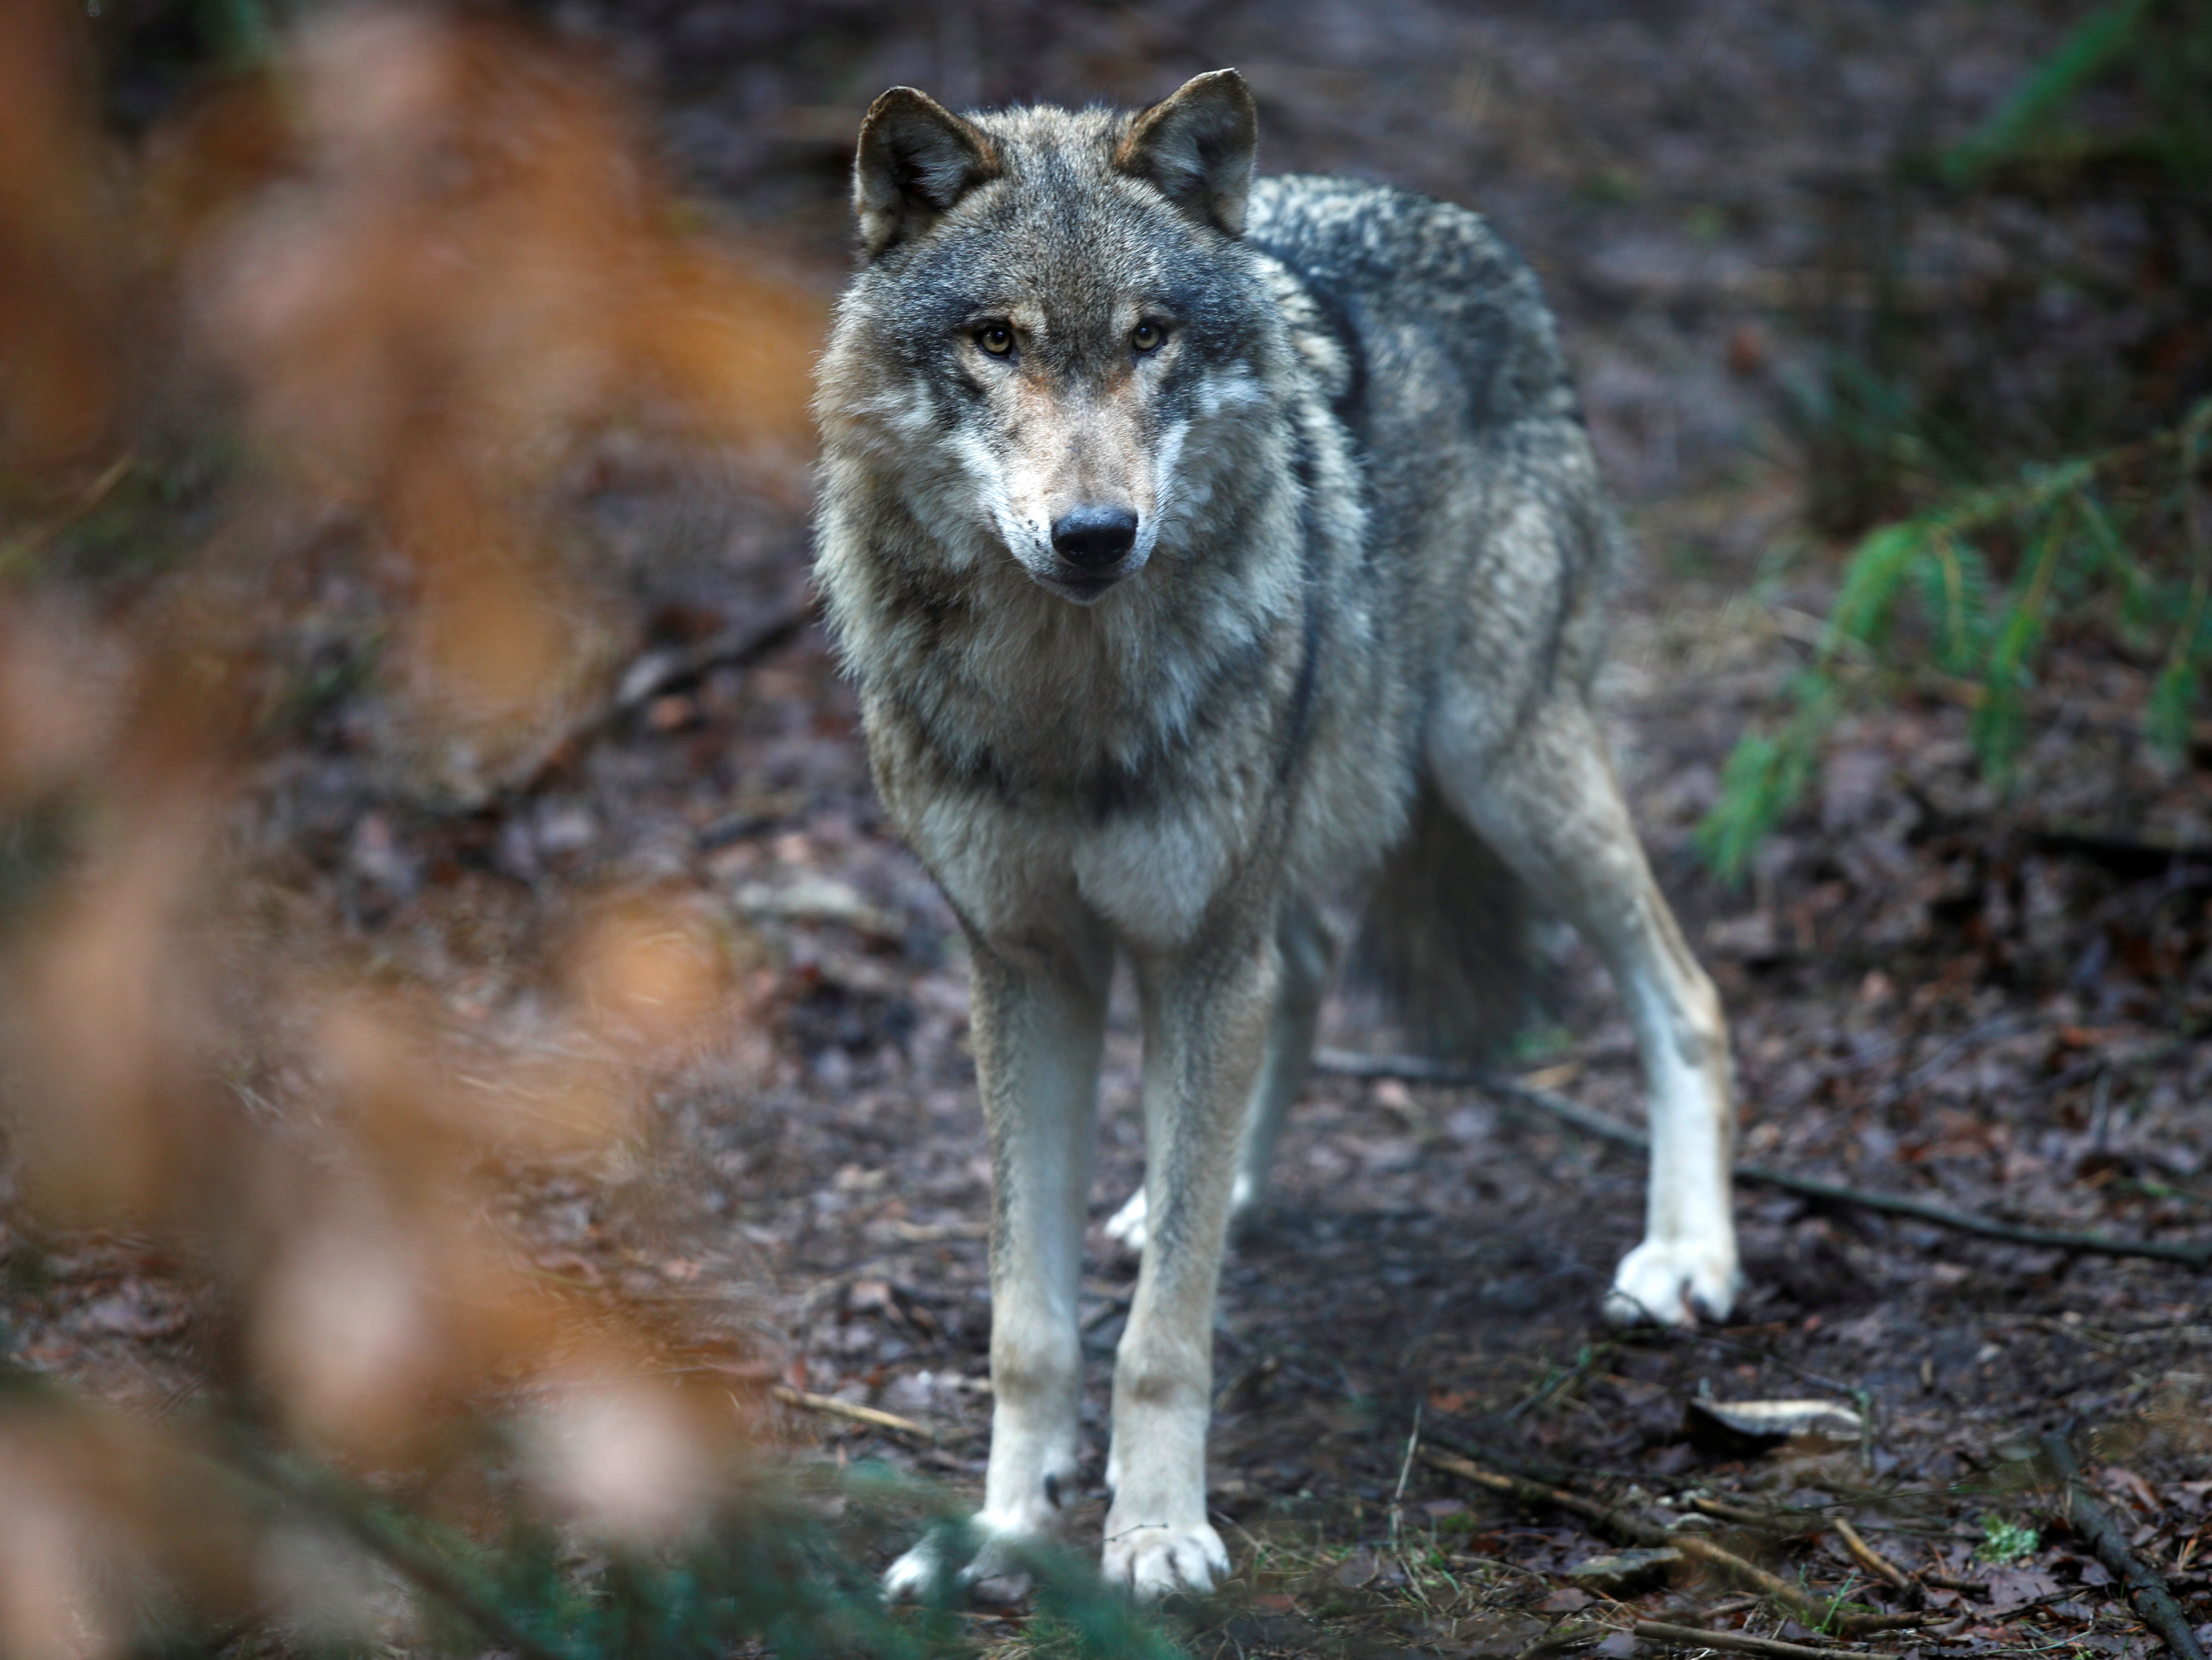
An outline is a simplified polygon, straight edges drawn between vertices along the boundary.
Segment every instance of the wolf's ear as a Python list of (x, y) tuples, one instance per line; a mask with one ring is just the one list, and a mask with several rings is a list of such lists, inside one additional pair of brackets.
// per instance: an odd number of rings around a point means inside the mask
[(860, 131), (854, 170), (854, 202), (866, 250), (872, 258), (920, 231), (977, 185), (998, 175), (999, 161), (990, 141), (976, 128), (915, 88), (898, 86), (883, 94), (869, 109)]
[(1122, 172), (1150, 181), (1187, 213), (1232, 235), (1242, 234), (1256, 145), (1256, 111), (1249, 87), (1238, 71), (1230, 69), (1203, 74), (1188, 82), (1170, 98), (1137, 114), (1116, 152), (1114, 163)]

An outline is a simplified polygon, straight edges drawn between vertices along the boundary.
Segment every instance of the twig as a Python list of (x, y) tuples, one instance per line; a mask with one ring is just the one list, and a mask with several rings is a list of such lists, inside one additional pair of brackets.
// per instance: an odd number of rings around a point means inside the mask
[[(1733, 1173), (1738, 1182), (1780, 1189), (1819, 1201), (1910, 1218), (1942, 1227), (2010, 1243), (2084, 1254), (2173, 1261), (2201, 1270), (2212, 1266), (2212, 1240), (2183, 1242), (2124, 1240), (2098, 1234), (2065, 1231), (2014, 1224), (1905, 1198), (1825, 1183), (1762, 1166), (1739, 1165)], [(1545, 1113), (1599, 1139), (1628, 1148), (1649, 1152), (1646, 1133), (1555, 1093), (1491, 1073), (1459, 1067), (1412, 1056), (1368, 1056), (1327, 1048), (1316, 1051), (1312, 1063), (1317, 1071), (1358, 1078), (1388, 1078), (1445, 1086), (1474, 1088)]]
[(1737, 1633), (1706, 1630), (1650, 1620), (1636, 1620), (1631, 1627), (1636, 1636), (1679, 1647), (1729, 1651), (1769, 1657), (1771, 1660), (1838, 1660), (1838, 1657), (1872, 1655), (1875, 1651), (1842, 1647), (1817, 1647)]
[(785, 1386), (775, 1385), (769, 1390), (774, 1399), (787, 1406), (923, 1440), (933, 1445), (943, 1444), (941, 1433), (914, 1420), (883, 1410)]
[(1659, 1547), (1679, 1542), (1659, 1524), (1583, 1496), (1516, 1476), (1490, 1470), (1459, 1455), (1426, 1447), (1420, 1451), (1421, 1462), (1532, 1508), (1559, 1510), (1579, 1517), (1632, 1543), (1646, 1547)]
[(1786, 1537), (1802, 1537), (1819, 1530), (1827, 1518), (1819, 1511), (1801, 1511), (1794, 1515), (1761, 1510), (1701, 1493), (1690, 1496), (1684, 1501), (1692, 1510), (1737, 1526), (1747, 1527)]
[(793, 638), (817, 612), (811, 594), (806, 599), (762, 626), (725, 629), (687, 646), (663, 648), (640, 655), (625, 672), (608, 708), (611, 714), (624, 714), (642, 707), (655, 696), (699, 678), (717, 667), (746, 667)]
[(1869, 1105), (1873, 1111), (1882, 1111), (1949, 1069), (1963, 1055), (1981, 1043), (1995, 1037), (2011, 1036), (2024, 1023), (2015, 1015), (2002, 1015), (1981, 1023), (1945, 1043), (1933, 1057), (1876, 1092)]
[(1397, 1548), (1401, 1527), (1403, 1498), (1421, 1435), (1422, 1403), (1417, 1402), (1411, 1429), (1393, 1497), (1389, 1531), (1390, 1546), (1394, 1553)]
[(1972, 1594), (1986, 1597), (1990, 1592), (1987, 1581), (1951, 1575), (1932, 1569), (1923, 1571), (1918, 1577), (1923, 1584), (1945, 1590)]
[(1540, 1408), (1582, 1382), (1608, 1361), (1620, 1346), (1609, 1342), (1588, 1349), (1573, 1367), (1556, 1371), (1543, 1384), (1508, 1409), (1504, 1415), (1504, 1422), (1510, 1425)]
[(1939, 1622), (1938, 1616), (1916, 1610), (1894, 1613), (1875, 1613), (1842, 1615), (1831, 1622), (1838, 1635), (1860, 1636), (1892, 1631), (1920, 1629)]
[(1562, 1622), (1521, 1650), (1512, 1660), (1539, 1660), (1586, 1643), (1601, 1639), (1617, 1629), (1601, 1621), (1591, 1620), (1581, 1622)]
[(1832, 1526), (1849, 1553), (1863, 1568), (1884, 1580), (1903, 1594), (1917, 1596), (1917, 1587), (1900, 1568), (1890, 1561), (1863, 1538), (1847, 1518), (1838, 1516), (1832, 1518)]
[(2082, 1488), (2079, 1464), (2069, 1436), (2055, 1432), (2042, 1435), (2039, 1444), (2061, 1482), (2059, 1515), (2067, 1524), (2090, 1541), (2100, 1560), (2122, 1583), (2138, 1615), (2158, 1633), (2179, 1660), (2205, 1660), (2204, 1652), (2186, 1618), (2161, 1576), (2131, 1551), (2126, 1535), (2114, 1518)]
[(1624, 1540), (1646, 1548), (1671, 1547), (1685, 1557), (1775, 1601), (1806, 1625), (1827, 1625), (1844, 1634), (1923, 1623), (1922, 1615), (1848, 1615), (1838, 1618), (1832, 1601), (1814, 1596), (1697, 1533), (1669, 1529), (1656, 1523), (1571, 1492), (1488, 1469), (1459, 1455), (1424, 1449), (1420, 1457), (1429, 1465), (1530, 1507), (1554, 1509), (1578, 1516)]
[(1412, 1055), (1376, 1056), (1325, 1047), (1316, 1049), (1310, 1063), (1316, 1071), (1359, 1079), (1389, 1079), (1451, 1087), (1472, 1087), (1532, 1106), (1600, 1139), (1647, 1152), (1650, 1140), (1643, 1132), (1562, 1096), (1487, 1071), (1462, 1067)]
[(88, 486), (59, 512), (0, 545), (0, 575), (11, 574), (40, 555), (56, 538), (81, 521), (98, 508), (130, 472), (138, 459), (133, 451), (126, 450), (118, 454)]
[(1727, 1614), (1744, 1612), (1758, 1607), (1763, 1599), (1753, 1595), (1740, 1595), (1728, 1598), (1694, 1611), (1695, 1617), (1710, 1621)]
[(1669, 1535), (1668, 1542), (1692, 1560), (1698, 1561), (1728, 1578), (1767, 1596), (1803, 1623), (1817, 1626), (1826, 1622), (1832, 1610), (1820, 1599), (1698, 1534), (1686, 1532)]
[(817, 613), (811, 593), (805, 600), (757, 627), (726, 629), (688, 646), (652, 650), (634, 660), (622, 677), (612, 696), (581, 712), (546, 750), (520, 785), (523, 790), (533, 787), (579, 745), (664, 692), (696, 680), (716, 667), (747, 667), (790, 641)]

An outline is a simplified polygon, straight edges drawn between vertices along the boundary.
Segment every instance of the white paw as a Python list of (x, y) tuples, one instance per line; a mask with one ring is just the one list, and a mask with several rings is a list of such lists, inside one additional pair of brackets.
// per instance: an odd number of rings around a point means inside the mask
[(1172, 1594), (1206, 1595), (1231, 1571), (1227, 1554), (1215, 1529), (1202, 1522), (1181, 1527), (1164, 1523), (1134, 1523), (1119, 1526), (1109, 1514), (1102, 1568), (1107, 1584), (1128, 1590), (1139, 1602), (1152, 1602)]
[(1682, 1328), (1694, 1327), (1699, 1320), (1724, 1321), (1741, 1286), (1733, 1240), (1705, 1243), (1645, 1241), (1622, 1260), (1603, 1306), (1604, 1319), (1616, 1325), (1655, 1324)]
[(925, 1600), (935, 1594), (950, 1566), (948, 1555), (937, 1534), (933, 1533), (896, 1560), (884, 1575), (883, 1590), (887, 1601), (906, 1602)]
[[(1147, 1239), (1147, 1208), (1146, 1193), (1140, 1187), (1103, 1225), (1104, 1233), (1133, 1256), (1141, 1256)], [(1232, 1235), (1249, 1226), (1258, 1215), (1258, 1189), (1247, 1175), (1240, 1172), (1232, 1189), (1231, 1221)]]
[[(922, 1601), (957, 1594), (994, 1603), (1018, 1601), (1029, 1589), (1028, 1540), (1024, 1536), (987, 1530), (978, 1517), (972, 1529), (939, 1527), (897, 1559), (884, 1574), (883, 1587), (886, 1599), (895, 1602)], [(975, 1553), (963, 1566), (960, 1554), (972, 1546)]]
[(1104, 1231), (1108, 1237), (1117, 1243), (1131, 1256), (1141, 1256), (1146, 1241), (1146, 1199), (1145, 1190), (1140, 1187), (1104, 1225)]

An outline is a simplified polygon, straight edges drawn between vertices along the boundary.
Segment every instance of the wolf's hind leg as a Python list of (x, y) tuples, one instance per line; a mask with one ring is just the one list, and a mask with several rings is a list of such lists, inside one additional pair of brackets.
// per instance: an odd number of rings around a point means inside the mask
[(1013, 954), (971, 938), (973, 1039), (994, 1171), (990, 1362), (994, 1407), (983, 1509), (975, 1520), (985, 1541), (973, 1562), (946, 1561), (936, 1535), (896, 1560), (885, 1575), (885, 1590), (896, 1598), (924, 1594), (942, 1574), (956, 1568), (963, 1584), (1021, 1572), (1021, 1546), (1054, 1537), (1060, 1529), (1062, 1508), (1074, 1498), (1079, 1433), (1080, 1359), (1078, 1302), (1098, 1068), (1111, 958), (1110, 944), (1098, 933)]
[[(1278, 935), (1281, 962), (1280, 988), (1269, 1032), (1267, 1057), (1246, 1122), (1231, 1198), (1231, 1229), (1249, 1222), (1257, 1213), (1285, 1121), (1306, 1076), (1318, 1020), (1340, 945), (1334, 929), (1312, 902), (1301, 898), (1286, 902)], [(1106, 1233), (1133, 1255), (1141, 1255), (1146, 1238), (1146, 1199), (1141, 1185), (1104, 1225)]]
[(1646, 1073), (1653, 1143), (1644, 1239), (1619, 1266), (1604, 1309), (1608, 1320), (1682, 1325), (1728, 1314), (1741, 1280), (1730, 1202), (1735, 1122), (1728, 1037), (1717, 995), (1690, 951), (1652, 875), (1614, 778), (1596, 721), (1579, 696), (1562, 693), (1542, 704), (1503, 741), (1474, 737), (1482, 725), (1472, 708), (1455, 720), (1449, 695), (1430, 739), (1430, 758), (1444, 795), (1540, 898), (1571, 921), (1604, 960), (1627, 1006)]

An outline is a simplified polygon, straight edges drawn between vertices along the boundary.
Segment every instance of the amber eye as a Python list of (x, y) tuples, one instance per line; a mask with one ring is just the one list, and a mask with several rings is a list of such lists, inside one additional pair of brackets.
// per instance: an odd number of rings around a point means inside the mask
[(1148, 321), (1139, 324), (1132, 332), (1131, 344), (1134, 350), (1141, 353), (1154, 351), (1163, 344), (1167, 337), (1167, 331), (1162, 325)]
[(977, 344), (988, 354), (999, 356), (1007, 356), (1014, 347), (1014, 337), (1010, 328), (1004, 324), (994, 324), (979, 330), (975, 337)]

